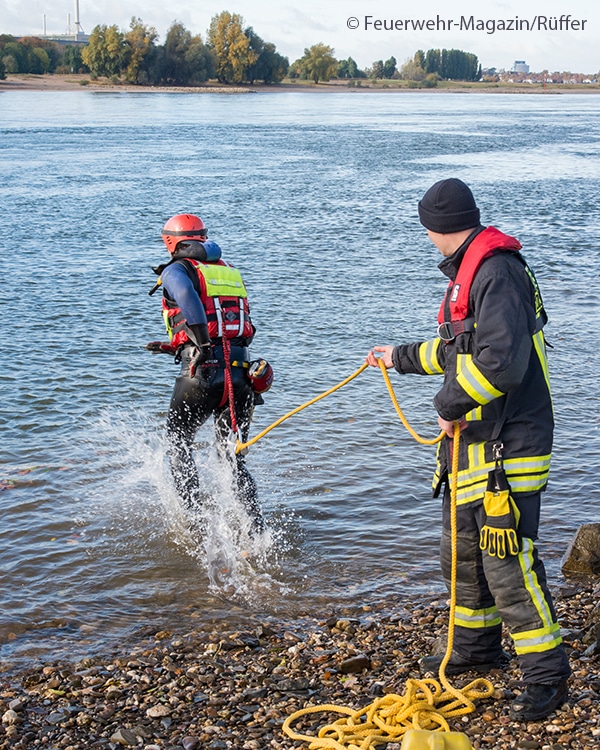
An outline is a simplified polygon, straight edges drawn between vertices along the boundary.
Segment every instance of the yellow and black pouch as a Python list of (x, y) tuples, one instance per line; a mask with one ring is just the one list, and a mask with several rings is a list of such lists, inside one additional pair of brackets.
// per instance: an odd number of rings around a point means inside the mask
[(480, 549), (486, 552), (491, 556), (503, 559), (508, 555), (513, 556), (520, 552), (520, 540), (518, 534), (518, 526), (520, 515), (518, 508), (510, 493), (510, 487), (502, 463), (501, 455), (502, 445), (494, 445), (494, 453), (496, 461), (495, 467), (488, 475), (488, 483), (483, 502), (484, 514), (483, 525), (480, 532)]

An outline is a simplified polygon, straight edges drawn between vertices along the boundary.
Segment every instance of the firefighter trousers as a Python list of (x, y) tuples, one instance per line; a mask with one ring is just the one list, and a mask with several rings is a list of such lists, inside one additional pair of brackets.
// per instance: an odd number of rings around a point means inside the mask
[[(569, 676), (571, 672), (560, 634), (560, 630), (547, 582), (545, 569), (534, 543), (537, 538), (541, 493), (512, 493), (521, 514), (518, 529), (520, 545), (519, 554), (500, 559), (480, 550), (479, 538), (484, 516), (483, 500), (457, 506), (457, 552), (456, 601), (454, 627), (454, 652), (475, 663), (494, 662), (502, 655), (502, 623), (508, 629), (516, 651), (524, 681), (528, 683), (553, 684)], [(443, 508), (443, 530), (441, 544), (441, 565), (446, 585), (450, 586), (451, 559), (450, 506), (449, 490), (445, 489)]]

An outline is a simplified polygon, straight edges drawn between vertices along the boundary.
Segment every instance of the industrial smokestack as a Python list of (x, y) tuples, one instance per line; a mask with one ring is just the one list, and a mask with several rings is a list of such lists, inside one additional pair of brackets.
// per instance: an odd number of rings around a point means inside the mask
[(83, 29), (80, 22), (79, 11), (79, 0), (75, 0), (75, 32), (76, 34), (80, 33), (84, 33)]

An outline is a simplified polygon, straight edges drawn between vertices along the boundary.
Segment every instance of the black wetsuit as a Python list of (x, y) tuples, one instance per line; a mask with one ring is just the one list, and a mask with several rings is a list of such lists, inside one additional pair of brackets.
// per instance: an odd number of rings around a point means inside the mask
[[(229, 394), (222, 340), (219, 336), (210, 339), (210, 356), (207, 362), (196, 367), (192, 377), (190, 373), (190, 361), (197, 351), (196, 343), (192, 339), (197, 328), (208, 323), (194, 267), (184, 258), (175, 257), (162, 272), (163, 290), (166, 305), (180, 307), (187, 334), (177, 352), (181, 362), (181, 369), (174, 386), (167, 421), (168, 454), (175, 486), (185, 506), (190, 509), (198, 509), (202, 504), (202, 485), (193, 456), (193, 445), (197, 431), (212, 415), (214, 419), (217, 452), (220, 459), (229, 461), (234, 475), (237, 494), (253, 521), (255, 529), (262, 529), (264, 524), (257, 499), (256, 485), (247, 468), (243, 454), (234, 454), (229, 442), (232, 431)], [(262, 398), (256, 395), (246, 374), (249, 363), (248, 349), (254, 329), (248, 316), (248, 330), (251, 334), (228, 339), (230, 350), (229, 360), (236, 422), (242, 442), (246, 442), (255, 403), (262, 403)]]

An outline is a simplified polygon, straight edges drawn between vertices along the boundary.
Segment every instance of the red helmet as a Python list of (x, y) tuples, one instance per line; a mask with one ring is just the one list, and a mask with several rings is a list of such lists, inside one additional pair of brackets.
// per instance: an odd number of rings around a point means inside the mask
[(195, 215), (189, 214), (178, 214), (169, 219), (164, 226), (162, 232), (162, 238), (168, 250), (171, 254), (175, 252), (178, 243), (184, 240), (192, 240), (203, 241), (206, 239), (208, 232), (201, 218)]

